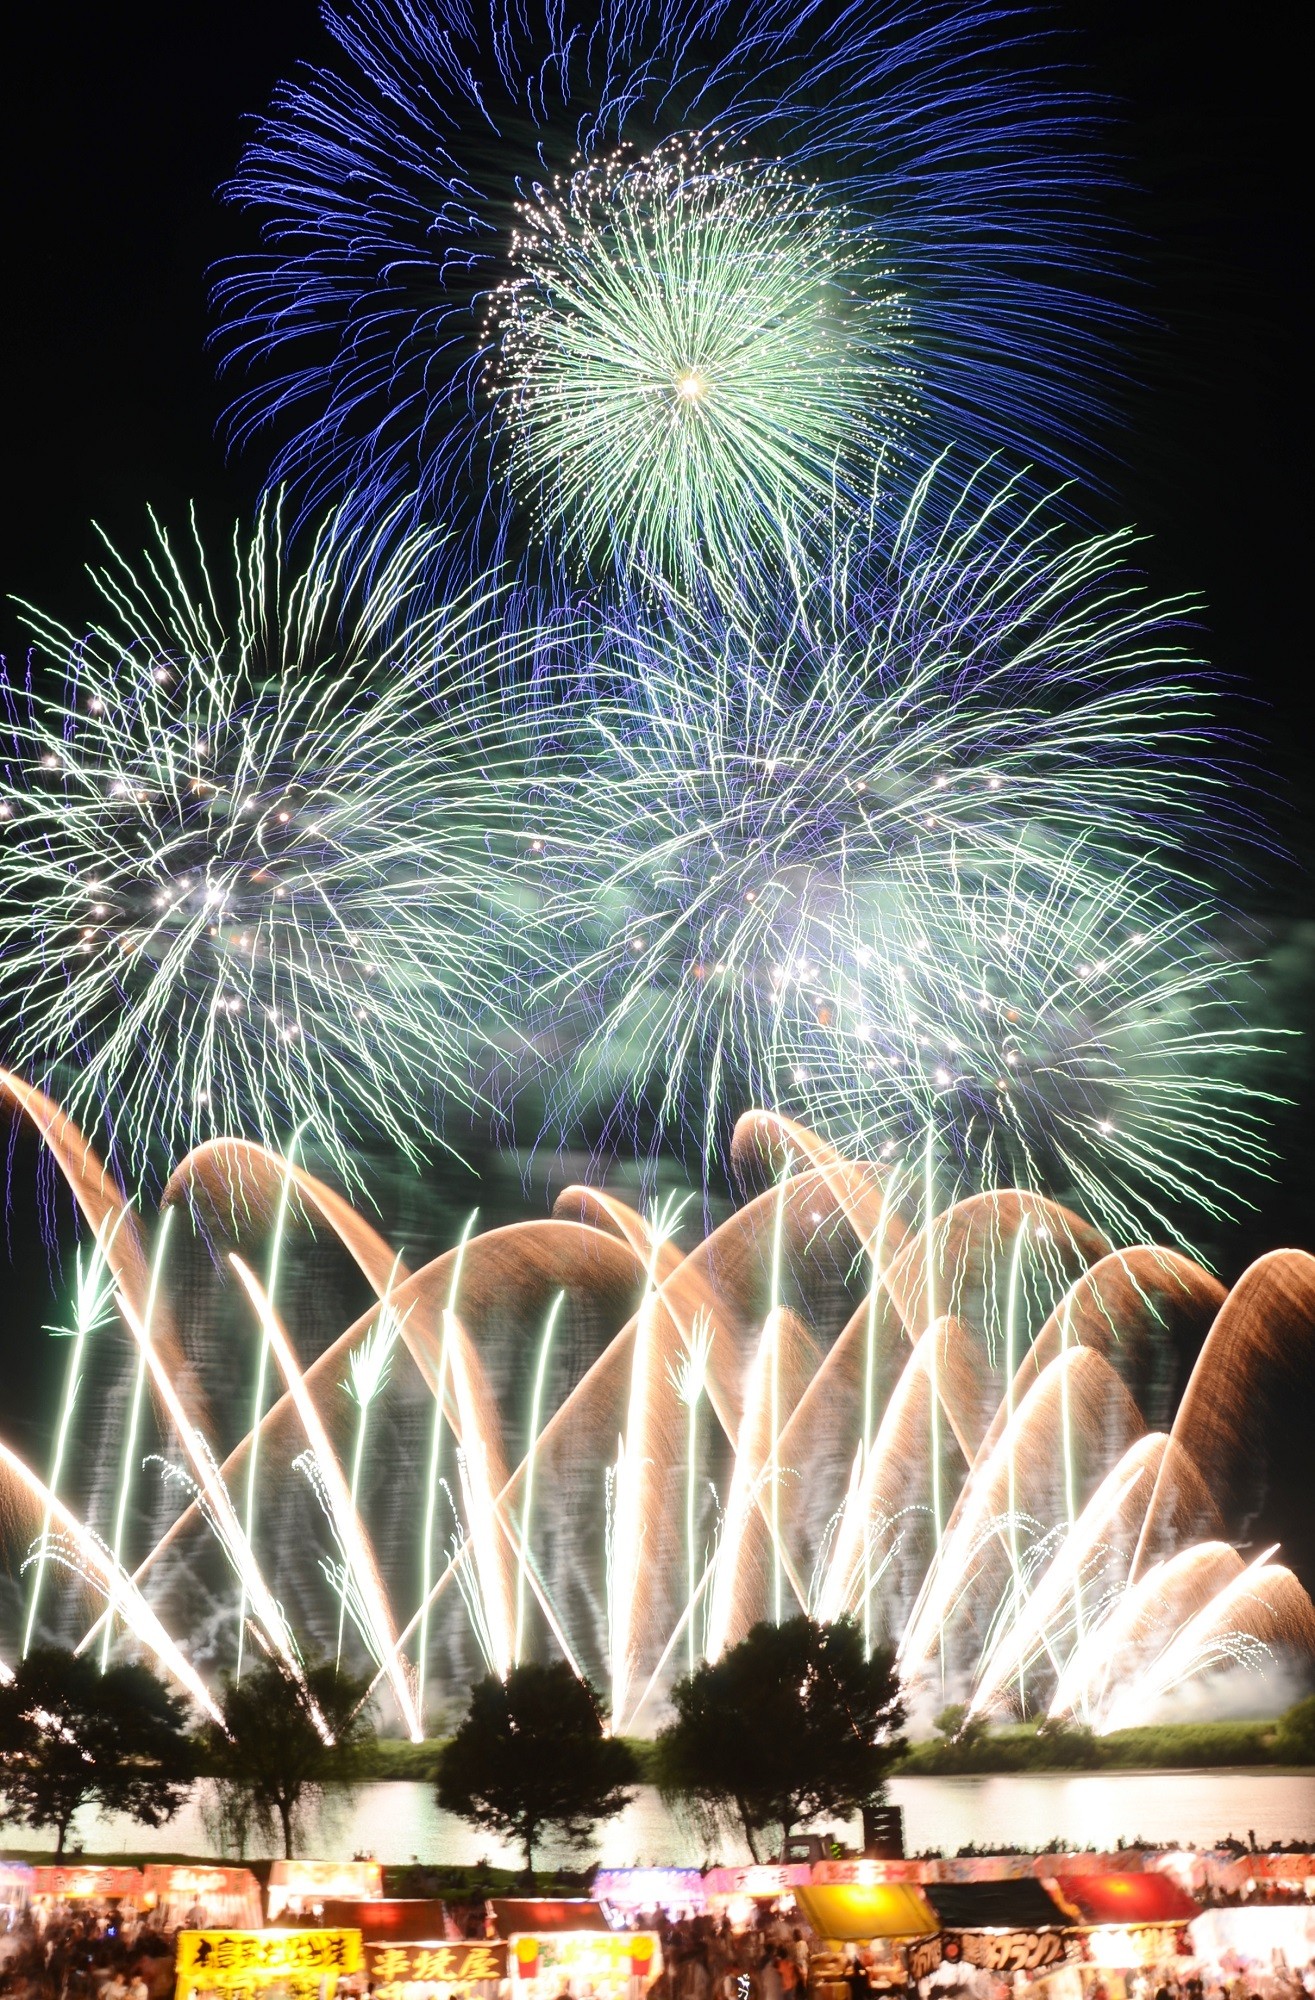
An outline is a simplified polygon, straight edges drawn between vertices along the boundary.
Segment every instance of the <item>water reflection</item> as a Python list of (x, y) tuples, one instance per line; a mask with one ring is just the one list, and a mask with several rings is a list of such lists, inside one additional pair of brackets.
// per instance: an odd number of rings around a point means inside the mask
[[(1315, 1774), (1210, 1771), (1185, 1773), (1127, 1773), (903, 1779), (891, 1784), (892, 1798), (904, 1808), (908, 1850), (939, 1848), (950, 1853), (965, 1845), (1037, 1847), (1054, 1840), (1100, 1848), (1137, 1840), (1207, 1845), (1232, 1834), (1244, 1840), (1252, 1829), (1260, 1843), (1315, 1839)], [(370, 1851), (386, 1862), (474, 1863), (519, 1866), (519, 1855), (437, 1809), (431, 1786), (419, 1783), (378, 1783), (362, 1787), (354, 1799), (333, 1801), (306, 1846), (329, 1859)], [(748, 1860), (743, 1843), (724, 1841), (715, 1856), (705, 1855), (695, 1832), (671, 1813), (654, 1790), (644, 1787), (626, 1813), (602, 1830), (597, 1848), (586, 1857), (614, 1865)], [(74, 1835), (88, 1853), (213, 1854), (200, 1799), (195, 1797), (173, 1822), (153, 1831), (120, 1816), (80, 1815)], [(54, 1840), (10, 1828), (7, 1843), (14, 1848), (51, 1850)], [(545, 1842), (541, 1862), (582, 1866), (580, 1855)]]

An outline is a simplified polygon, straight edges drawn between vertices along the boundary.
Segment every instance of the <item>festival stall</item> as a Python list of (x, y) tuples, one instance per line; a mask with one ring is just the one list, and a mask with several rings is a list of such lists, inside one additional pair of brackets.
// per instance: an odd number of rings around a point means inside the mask
[(383, 1895), (382, 1868), (377, 1861), (334, 1862), (306, 1860), (278, 1860), (271, 1865), (267, 1894), (267, 1915), (271, 1923), (282, 1914), (297, 1916), (323, 1909), (325, 1902), (333, 1900), (381, 1900)]
[(907, 1977), (902, 1947), (937, 1930), (937, 1918), (918, 1886), (902, 1881), (837, 1882), (815, 1883), (796, 1889), (798, 1908), (819, 1942), (809, 1960), (809, 1988), (815, 2000), (849, 2000), (848, 1963), (856, 1956), (864, 1969), (869, 1986), (876, 1989), (904, 1987)]
[(434, 1898), (380, 1898), (366, 1900), (328, 1899), (321, 1905), (316, 1921), (327, 1928), (355, 1928), (361, 1931), (364, 1944), (412, 1943), (443, 1944), (457, 1940), (459, 1934), (442, 1900)]
[(776, 1863), (714, 1868), (703, 1878), (708, 1911), (739, 1929), (752, 1925), (763, 1908), (771, 1908), (787, 1914), (795, 1908), (795, 1898), (798, 1888), (809, 1884), (813, 1871), (808, 1863), (788, 1864)]
[(1211, 1886), (1218, 1895), (1248, 1901), (1315, 1899), (1315, 1853), (1278, 1851), (1267, 1853), (1248, 1853), (1222, 1861), (1212, 1872)]
[(331, 2000), (339, 1979), (363, 1970), (362, 1941), (358, 1930), (280, 1929), (257, 1930), (181, 1930), (176, 1941), (175, 2000), (202, 2000), (213, 1993), (227, 2000)]
[(143, 1870), (142, 1908), (160, 1929), (258, 1929), (262, 1924), (261, 1887), (250, 1870), (239, 1867), (151, 1864)]
[(1165, 1976), (1176, 1975), (1181, 1961), (1192, 1950), (1187, 1928), (1199, 1911), (1196, 1902), (1172, 1877), (1164, 1873), (1149, 1872), (1138, 1874), (1066, 1874), (1053, 1878), (1050, 1887), (1075, 1924), (1081, 1952), (1080, 1983), (1085, 1994), (1100, 1984), (1112, 2000), (1122, 2000), (1127, 1975), (1157, 1968)]
[(453, 1942), (364, 1942), (365, 1969), (376, 2000), (450, 2000), (496, 2000), (508, 1976), (508, 1946), (504, 1941), (466, 1940)]
[(48, 1915), (58, 1907), (72, 1903), (107, 1908), (111, 1905), (139, 1907), (145, 1889), (141, 1869), (125, 1865), (39, 1865), (32, 1870), (30, 1900), (35, 1911)]
[(382, 1898), (366, 1900), (326, 1900), (316, 1920), (328, 1929), (354, 1929), (361, 1933), (366, 1976), (378, 2000), (496, 2000), (507, 1975), (508, 1952), (505, 1943), (460, 1938), (442, 1900), (422, 1898)]
[(31, 1894), (33, 1870), (29, 1864), (4, 1860), (0, 1862), (0, 1929), (6, 1928), (27, 1904)]
[(638, 1915), (660, 1910), (669, 1922), (677, 1922), (702, 1914), (708, 1906), (704, 1878), (698, 1869), (633, 1867), (597, 1870), (593, 1882), (593, 1897), (603, 1908), (613, 1929), (628, 1929)]
[(1315, 1909), (1308, 1902), (1284, 1904), (1258, 1904), (1209, 1908), (1196, 1915), (1189, 1928), (1192, 1954), (1201, 1973), (1219, 1983), (1242, 1977), (1250, 1979), (1276, 1973), (1299, 1972), (1315, 1960)]
[(914, 1940), (904, 1951), (911, 1979), (925, 1992), (936, 1986), (951, 1985), (989, 1994), (1001, 1976), (1021, 1974), (1034, 1979), (1080, 1955), (1080, 1945), (1070, 1931), (1071, 1917), (1039, 1881), (1029, 1875), (996, 1880), (923, 1884), (922, 1892), (935, 1918), (935, 1933)]
[(613, 1931), (597, 1901), (547, 1901), (524, 1899), (493, 1899), (490, 1904), (499, 1938), (507, 1947), (512, 2000), (557, 2000), (568, 1993), (575, 2000), (641, 2000), (663, 1969), (659, 1936), (654, 1931)]
[(927, 1871), (933, 1864), (918, 1859), (894, 1859), (886, 1860), (863, 1857), (821, 1860), (811, 1868), (811, 1883), (818, 1886), (867, 1885), (887, 1883), (918, 1883), (927, 1878)]

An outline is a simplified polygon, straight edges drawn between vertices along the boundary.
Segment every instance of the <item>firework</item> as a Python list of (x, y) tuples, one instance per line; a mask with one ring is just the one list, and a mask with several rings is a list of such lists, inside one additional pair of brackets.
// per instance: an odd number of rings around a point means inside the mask
[(726, 1115), (755, 1100), (798, 1115), (886, 1160), (929, 1144), (986, 1179), (1079, 1189), (1089, 1214), (1133, 1228), (1148, 1189), (1215, 1203), (1229, 1168), (1255, 1162), (1259, 1140), (1249, 1088), (1222, 1069), (1256, 1044), (1233, 1010), (1239, 969), (1210, 942), (1211, 899), (1185, 870), (1240, 831), (1211, 758), (1199, 681), (1173, 627), (1182, 607), (1149, 603), (1126, 569), (1126, 537), (1073, 540), (1038, 515), (1016, 519), (1017, 489), (977, 479), (952, 502), (929, 498), (943, 471), (930, 475), (890, 554), (861, 523), (838, 532), (831, 568), (815, 579), (801, 563), (767, 600), (704, 590), (609, 619), (569, 719), (547, 718), (554, 744), (571, 743), (576, 776), (554, 770), (556, 808), (542, 846), (542, 879), (568, 968), (546, 994), (558, 1058), (573, 1056), (551, 1116), (655, 1117), (659, 1130), (687, 1129), (706, 1159), (719, 1157)]
[(863, 269), (874, 255), (860, 233), (851, 245), (842, 212), (778, 167), (734, 160), (681, 140), (637, 161), (622, 155), (592, 164), (524, 203), (512, 246), (513, 272), (493, 298), (494, 368), (510, 434), (512, 481), (537, 500), (542, 518), (563, 540), (595, 558), (614, 542), (667, 569), (707, 553), (717, 558), (782, 514), (819, 513), (849, 468), (859, 480), (899, 435), (910, 398), (903, 300), (881, 274)]
[(540, 1413), (545, 1373), (555, 1324), (566, 1295), (560, 1291), (555, 1298), (546, 1322), (541, 1342), (534, 1380), (526, 1461), (525, 1487), (518, 1553), (516, 1597), (516, 1623), (513, 1658), (516, 1664), (521, 1660), (524, 1629), (525, 1582), (530, 1560), (530, 1543), (536, 1446), (539, 1433)]
[(1100, 215), (1097, 191), (1109, 178), (1098, 105), (1037, 52), (1037, 25), (944, 3), (822, 11), (774, 0), (667, 0), (521, 9), (511, 17), (364, 0), (328, 15), (335, 62), (280, 86), (227, 194), (258, 217), (265, 247), (222, 273), (215, 293), (238, 440), (286, 435), (273, 470), (314, 508), (348, 491), (366, 520), (397, 506), (409, 522), (459, 519), (523, 550), (508, 496), (522, 491), (540, 517), (606, 565), (638, 547), (661, 559), (706, 539), (755, 537), (763, 504), (808, 508), (879, 453), (891, 461), (956, 439), (987, 451), (1003, 444), (1066, 472), (1082, 459), (1112, 381), (1123, 310), (1110, 302), (1122, 253)]
[(334, 521), (298, 570), (286, 567), (278, 509), (268, 507), (234, 550), (237, 572), (226, 607), (199, 541), (178, 553), (162, 528), (138, 572), (115, 554), (95, 577), (106, 617), (82, 639), (34, 614), (37, 638), (66, 668), (62, 693), (9, 689), (11, 725), (0, 781), (0, 921), (10, 1061), (58, 1084), (84, 1121), (103, 1113), (134, 1172), (208, 1136), (244, 1133), (266, 1140), (303, 1125), (343, 1174), (351, 1174), (350, 1135), (374, 1130), (410, 1151), (434, 1132), (437, 1098), (470, 1103), (469, 1051), (498, 987), (501, 928), (512, 915), (498, 830), (501, 740), (479, 697), (500, 646), (483, 599), (416, 611), (418, 550), (405, 546), (388, 561), (344, 542)]
[[(90, 1255), (77, 1252), (72, 1323), (45, 1329), (72, 1342), (49, 1482), (49, 1500), (46, 1510), (39, 1553), (35, 1563), (22, 1648), (24, 1657), (30, 1649), (38, 1613), (45, 1568), (45, 1547), (51, 1532), (51, 1512), (57, 1493), (82, 1380), (83, 1361), (91, 1338), (112, 1321), (115, 1289), (101, 1233), (97, 1232)], [(123, 1211), (104, 1233), (110, 1243), (123, 1219)]]
[(668, 1378), (680, 1401), (687, 1410), (687, 1435), (685, 1481), (685, 1521), (687, 1604), (685, 1616), (688, 1671), (693, 1674), (697, 1660), (695, 1625), (695, 1603), (699, 1580), (696, 1541), (696, 1504), (698, 1465), (698, 1406), (706, 1388), (708, 1360), (715, 1331), (708, 1314), (698, 1315), (683, 1339), (683, 1351), (679, 1362), (668, 1364)]

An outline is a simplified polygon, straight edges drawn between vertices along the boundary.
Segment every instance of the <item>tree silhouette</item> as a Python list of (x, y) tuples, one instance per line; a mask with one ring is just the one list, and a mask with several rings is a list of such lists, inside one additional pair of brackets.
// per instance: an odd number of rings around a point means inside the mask
[(206, 1770), (220, 1788), (224, 1820), (234, 1825), (281, 1831), (285, 1856), (292, 1858), (303, 1818), (328, 1785), (350, 1785), (358, 1774), (361, 1748), (368, 1736), (367, 1681), (341, 1672), (329, 1663), (306, 1666), (304, 1689), (275, 1661), (267, 1658), (245, 1672), (240, 1682), (230, 1677), (224, 1684), (221, 1705), (224, 1728), (209, 1724), (203, 1735)]
[(194, 1752), (186, 1731), (187, 1704), (143, 1664), (116, 1665), (101, 1673), (93, 1659), (55, 1648), (32, 1649), (18, 1664), (12, 1682), (0, 1687), (0, 1817), (57, 1830), (56, 1854), (62, 1856), (70, 1823), (80, 1806), (93, 1801), (104, 1812), (122, 1812), (153, 1828), (171, 1818), (187, 1796), (194, 1773)]
[(592, 1685), (577, 1678), (564, 1660), (547, 1665), (529, 1663), (511, 1668), (505, 1682), (492, 1675), (472, 1687), (470, 1706), (454, 1738), (440, 1751), (436, 1796), (441, 1808), (488, 1832), (514, 1840), (524, 1848), (527, 1870), (533, 1879), (534, 1847), (543, 1829), (556, 1828), (573, 1844), (588, 1839), (595, 1825), (624, 1809), (639, 1773), (634, 1754), (623, 1741), (604, 1735), (602, 1707)]
[(886, 1776), (904, 1747), (896, 1732), (905, 1717), (892, 1649), (882, 1645), (866, 1656), (862, 1631), (851, 1619), (824, 1626), (801, 1616), (779, 1625), (760, 1623), (716, 1662), (703, 1664), (672, 1689), (675, 1719), (657, 1738), (655, 1755), (659, 1787), (669, 1800), (681, 1800), (711, 1825), (737, 1818), (756, 1859), (758, 1834), (777, 1824), (785, 1837), (801, 1822), (829, 1815), (850, 1817), (883, 1801)]

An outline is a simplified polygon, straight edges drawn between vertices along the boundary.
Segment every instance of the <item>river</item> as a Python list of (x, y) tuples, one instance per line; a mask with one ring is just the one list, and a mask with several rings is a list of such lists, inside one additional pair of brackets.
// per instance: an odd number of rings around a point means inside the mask
[[(891, 1784), (891, 1798), (903, 1807), (909, 1852), (935, 1847), (950, 1853), (967, 1844), (1038, 1847), (1057, 1839), (1077, 1846), (1109, 1848), (1119, 1840), (1208, 1845), (1230, 1834), (1245, 1839), (1252, 1829), (1261, 1844), (1294, 1839), (1315, 1842), (1315, 1773), (1222, 1771), (925, 1778), (898, 1779)], [(352, 1800), (335, 1800), (304, 1843), (306, 1850), (332, 1859), (369, 1851), (385, 1862), (470, 1863), (482, 1858), (495, 1865), (517, 1865), (517, 1855), (437, 1809), (429, 1785), (391, 1782), (365, 1785)], [(643, 1788), (625, 1814), (604, 1828), (589, 1856), (613, 1865), (748, 1859), (736, 1842), (724, 1842), (715, 1856), (704, 1856), (696, 1835), (672, 1816), (654, 1790)], [(154, 1831), (118, 1816), (80, 1815), (74, 1836), (88, 1853), (214, 1853), (199, 1795), (168, 1824)], [(5, 1846), (29, 1850), (54, 1844), (15, 1826), (4, 1829)], [(574, 1858), (548, 1843), (540, 1858), (545, 1865)]]

